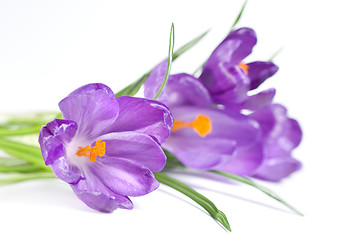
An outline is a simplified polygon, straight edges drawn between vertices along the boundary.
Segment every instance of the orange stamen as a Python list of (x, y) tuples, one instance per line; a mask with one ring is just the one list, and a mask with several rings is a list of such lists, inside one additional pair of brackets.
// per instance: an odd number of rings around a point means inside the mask
[(106, 146), (106, 142), (99, 140), (97, 140), (94, 147), (91, 147), (90, 143), (87, 147), (81, 148), (83, 147), (79, 147), (79, 149), (76, 153), (77, 156), (81, 156), (90, 157), (90, 161), (92, 162), (96, 161), (97, 156), (98, 157), (102, 157), (105, 153)]
[(181, 129), (185, 127), (191, 127), (202, 137), (204, 137), (211, 132), (212, 125), (211, 124), (211, 120), (208, 116), (200, 114), (196, 117), (196, 119), (189, 123), (187, 123), (183, 121), (174, 121), (174, 125), (173, 126), (172, 131), (175, 131)]
[(247, 76), (248, 75), (248, 71), (249, 67), (248, 65), (241, 62), (237, 65), (244, 71), (244, 72)]

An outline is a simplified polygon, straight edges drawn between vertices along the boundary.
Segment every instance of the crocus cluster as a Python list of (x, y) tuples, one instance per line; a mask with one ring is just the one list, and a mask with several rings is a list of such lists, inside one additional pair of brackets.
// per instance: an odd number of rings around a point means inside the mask
[[(273, 63), (260, 61), (245, 64), (244, 59), (250, 54), (256, 42), (256, 36), (254, 30), (247, 28), (241, 28), (230, 33), (214, 51), (204, 65), (202, 74), (198, 78), (185, 73), (171, 75), (166, 85), (158, 99), (170, 108), (174, 118), (174, 125), (170, 137), (162, 146), (171, 152), (186, 166), (198, 169), (213, 170), (220, 170), (244, 176), (251, 176), (270, 181), (278, 181), (287, 176), (301, 167), (301, 163), (291, 156), (292, 150), (298, 146), (301, 140), (302, 133), (297, 121), (288, 117), (286, 108), (281, 105), (273, 103), (275, 89), (270, 89), (251, 95), (251, 91), (257, 88), (268, 78), (275, 74), (279, 68)], [(166, 60), (153, 70), (145, 84), (145, 97), (152, 98), (157, 91), (166, 71)], [(243, 109), (249, 110), (250, 114), (243, 114)]]
[(41, 129), (39, 140), (45, 164), (50, 165), (56, 177), (70, 184), (76, 195), (91, 208), (104, 212), (111, 212), (117, 208), (132, 209), (133, 205), (128, 196), (140, 196), (155, 190), (159, 185), (152, 172), (162, 171), (166, 162), (166, 158), (160, 146), (169, 136), (173, 123), (172, 115), (166, 106), (158, 102), (150, 100), (132, 97), (120, 97), (116, 98), (111, 89), (103, 84), (89, 84), (78, 89), (71, 93), (58, 104), (64, 119), (56, 119), (48, 123)]
[(229, 34), (213, 52), (203, 67), (203, 71), (198, 78), (186, 73), (171, 75), (166, 85), (156, 101), (150, 100), (156, 95), (166, 73), (167, 61), (160, 63), (150, 74), (145, 84), (145, 98), (126, 97), (116, 97), (110, 88), (102, 84), (90, 84), (79, 88), (71, 93), (59, 103), (63, 118), (48, 122), (40, 131), (39, 141), (45, 164), (50, 165), (56, 177), (70, 184), (76, 195), (91, 208), (104, 212), (111, 212), (117, 208), (132, 209), (133, 205), (129, 197), (140, 196), (154, 191), (159, 184), (152, 173), (161, 171), (166, 163), (166, 157), (161, 147), (172, 153), (187, 167), (204, 170), (219, 170), (245, 176), (251, 176), (270, 181), (278, 181), (300, 168), (301, 164), (291, 156), (291, 152), (301, 141), (302, 133), (297, 121), (288, 117), (286, 108), (281, 105), (273, 103), (274, 89), (265, 90), (253, 95), (250, 91), (258, 88), (265, 80), (275, 74), (279, 68), (273, 63), (259, 61), (245, 64), (244, 59), (250, 54), (256, 42), (256, 36), (253, 30), (246, 28), (241, 28)]

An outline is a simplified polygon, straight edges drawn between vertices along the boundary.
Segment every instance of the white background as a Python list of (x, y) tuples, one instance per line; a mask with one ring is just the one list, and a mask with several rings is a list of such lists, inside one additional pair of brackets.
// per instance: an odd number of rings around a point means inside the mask
[[(277, 89), (276, 101), (288, 107), (290, 115), (300, 121), (304, 134), (303, 142), (293, 155), (303, 162), (304, 168), (279, 184), (261, 183), (273, 190), (304, 213), (304, 217), (295, 215), (273, 200), (261, 193), (244, 185), (219, 183), (202, 177), (172, 174), (195, 188), (213, 201), (227, 216), (232, 228), (232, 233), (226, 232), (199, 207), (166, 186), (144, 197), (132, 199), (135, 205), (134, 211), (118, 210), (111, 214), (102, 214), (89, 209), (75, 197), (69, 186), (58, 180), (41, 180), (0, 187), (0, 239), (23, 239), (36, 237), (36, 239), (118, 239), (123, 238), (192, 239), (192, 235), (206, 239), (214, 237), (237, 239), (325, 239), (331, 237), (338, 239), (358, 239), (359, 235), (357, 227), (359, 221), (358, 172), (358, 85), (359, 1), (318, 1), (310, 0), (294, 1), (276, 0), (268, 1), (250, 0), (239, 25), (255, 28), (258, 38), (258, 43), (248, 61), (269, 59), (281, 46), (283, 50), (274, 60), (279, 65), (280, 71), (263, 85), (262, 89), (272, 87)], [(203, 41), (174, 64), (172, 72), (193, 72), (205, 59), (226, 34), (244, 2), (242, 1), (24, 1), (0, 0), (0, 115), (36, 111), (57, 111), (57, 103), (70, 92), (81, 85), (93, 82), (101, 82), (108, 85), (116, 92), (151, 68), (166, 56), (171, 22), (175, 23), (175, 46), (180, 46), (209, 28), (211, 32)]]

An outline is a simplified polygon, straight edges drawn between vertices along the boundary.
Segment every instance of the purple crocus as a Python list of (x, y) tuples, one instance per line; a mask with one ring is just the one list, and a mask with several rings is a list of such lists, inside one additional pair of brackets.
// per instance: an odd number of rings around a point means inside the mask
[[(229, 112), (215, 107), (208, 91), (198, 79), (188, 74), (183, 73), (170, 76), (166, 85), (157, 100), (161, 101), (169, 107), (174, 117), (174, 125), (170, 136), (162, 147), (174, 154), (184, 165), (197, 169), (216, 169), (232, 160), (234, 156), (252, 155), (251, 157), (243, 158), (241, 162), (235, 166), (236, 171), (242, 174), (247, 175), (256, 170), (261, 164), (263, 160), (262, 148), (256, 147), (261, 138), (261, 132), (258, 123), (250, 118), (239, 113), (234, 116)], [(145, 84), (145, 97), (150, 98), (154, 96), (158, 89), (166, 71), (166, 62), (162, 62), (152, 71)], [(253, 148), (258, 149), (256, 151), (247, 152)]]
[(70, 184), (76, 195), (91, 208), (104, 212), (111, 212), (118, 208), (132, 209), (133, 205), (128, 196), (141, 196), (153, 191), (160, 185), (152, 174), (162, 170), (166, 162), (166, 158), (160, 146), (168, 137), (173, 124), (172, 115), (166, 106), (156, 101), (131, 97), (116, 97), (110, 88), (102, 84), (89, 84), (76, 90), (63, 99), (59, 104), (64, 119), (56, 119), (46, 124), (40, 131), (39, 141), (43, 157), (46, 165), (50, 165), (56, 177)]
[[(217, 170), (225, 171), (240, 175), (244, 175), (236, 166), (242, 164), (243, 158), (247, 159), (251, 159), (255, 151), (261, 151), (263, 160), (256, 170), (248, 175), (264, 180), (277, 182), (293, 173), (301, 168), (301, 164), (299, 161), (292, 157), (292, 151), (300, 144), (302, 137), (302, 131), (297, 121), (288, 117), (286, 108), (279, 104), (271, 104), (255, 111), (248, 116), (259, 124), (262, 134), (261, 140), (254, 146), (250, 149), (233, 158), (229, 162), (218, 167)], [(234, 115), (239, 113), (231, 111)]]
[(199, 78), (209, 91), (215, 103), (242, 109), (255, 109), (270, 104), (275, 94), (275, 89), (269, 89), (261, 92), (255, 95), (249, 96), (248, 92), (260, 86), (265, 80), (273, 75), (278, 71), (278, 67), (273, 62), (257, 61), (249, 63), (244, 62), (245, 58), (251, 53), (253, 48), (257, 41), (255, 32), (249, 28), (240, 28), (230, 33), (218, 46), (213, 52), (203, 67), (203, 71)]
[[(213, 97), (200, 80), (188, 74), (181, 74), (171, 75), (158, 99), (169, 107), (174, 117), (174, 125), (170, 137), (162, 146), (171, 152), (186, 166), (199, 169), (224, 171), (244, 176), (250, 176), (269, 181), (279, 181), (283, 178), (288, 176), (301, 167), (301, 163), (290, 156), (292, 151), (301, 142), (302, 133), (297, 121), (288, 117), (286, 109), (278, 104), (257, 105), (255, 101), (244, 101), (248, 104), (254, 104), (252, 113), (248, 115), (241, 114), (240, 109), (214, 104)], [(166, 70), (166, 62), (164, 61), (153, 70), (145, 84), (145, 97), (152, 97), (157, 92)], [(259, 94), (252, 99), (261, 98)]]

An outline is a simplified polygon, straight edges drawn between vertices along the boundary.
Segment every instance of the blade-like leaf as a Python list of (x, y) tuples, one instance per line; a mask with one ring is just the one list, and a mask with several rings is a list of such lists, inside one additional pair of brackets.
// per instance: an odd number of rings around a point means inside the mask
[(132, 83), (125, 88), (120, 91), (115, 95), (116, 97), (125, 96), (134, 96), (138, 92), (141, 87), (145, 82), (146, 81), (148, 76), (149, 76), (150, 72), (147, 72), (139, 79), (133, 83)]
[(247, 0), (243, 3), (243, 4), (241, 9), (236, 19), (231, 27), (231, 32), (233, 29), (237, 24), (241, 18), (242, 15), (247, 4)]
[(42, 124), (40, 125), (36, 125), (24, 127), (14, 128), (16, 129), (8, 128), (0, 128), (0, 137), (5, 136), (15, 136), (32, 134), (39, 133), (40, 130), (43, 125)]
[(51, 171), (51, 169), (47, 168), (42, 159), (42, 156), (41, 151), (39, 147), (32, 146), (17, 142), (2, 138), (0, 138), (0, 149), (4, 151), (10, 155), (16, 158), (25, 160), (29, 163), (44, 169)]
[(276, 56), (280, 54), (278, 53), (281, 53), (283, 49), (283, 47), (279, 48), (270, 58), (269, 61), (273, 61)]
[(251, 186), (259, 190), (276, 200), (284, 205), (299, 215), (303, 216), (303, 214), (290, 205), (281, 198), (276, 194), (270, 190), (264, 187), (257, 184), (253, 181), (250, 179), (236, 175), (230, 173), (218, 171), (213, 171), (209, 171), (215, 173), (234, 180), (239, 181), (246, 184)]
[(2, 185), (14, 183), (30, 180), (37, 179), (51, 178), (55, 178), (54, 174), (52, 172), (50, 173), (38, 172), (40, 173), (33, 173), (21, 174), (11, 175), (10, 177), (2, 178), (0, 180), (0, 185)]
[(167, 82), (168, 78), (169, 78), (172, 62), (173, 55), (174, 43), (174, 25), (173, 22), (171, 26), (170, 37), (169, 46), (168, 59), (166, 73), (163, 81), (159, 89), (153, 99), (156, 100)]
[[(144, 83), (149, 75), (151, 73), (152, 69), (151, 70), (144, 74), (143, 76), (120, 91), (115, 95), (116, 97), (123, 96), (133, 96), (138, 92), (140, 88)], [(180, 56), (197, 44), (209, 31), (209, 30), (182, 46), (174, 52), (173, 53), (172, 58), (172, 62), (174, 61)]]
[(207, 31), (203, 33), (194, 39), (184, 45), (175, 51), (173, 54), (172, 60), (174, 61), (180, 56), (188, 50), (190, 49), (198, 43), (203, 37), (207, 35), (210, 30), (207, 30)]
[(180, 192), (190, 198), (201, 206), (216, 220), (225, 228), (229, 231), (231, 231), (231, 229), (228, 221), (225, 214), (219, 210), (217, 208), (210, 200), (205, 197), (188, 186), (177, 180), (163, 173), (157, 172), (158, 173), (154, 173), (156, 178), (159, 182), (168, 186)]

